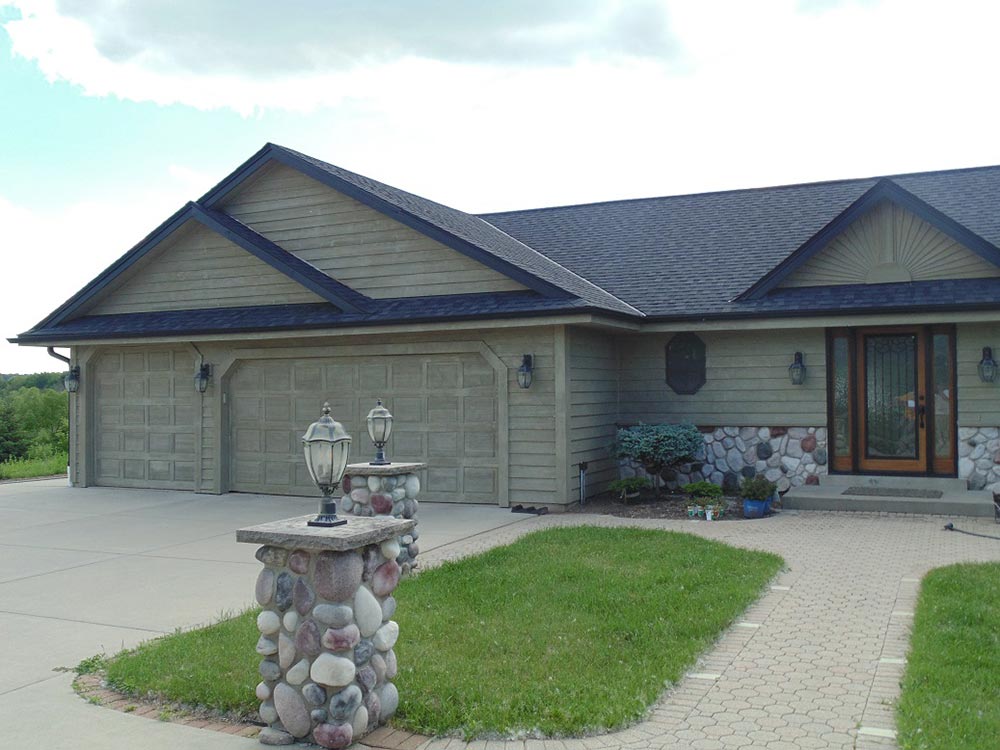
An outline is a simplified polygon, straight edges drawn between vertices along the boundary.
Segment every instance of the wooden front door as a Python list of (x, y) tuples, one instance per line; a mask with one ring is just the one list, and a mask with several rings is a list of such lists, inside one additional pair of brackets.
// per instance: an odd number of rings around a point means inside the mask
[(956, 474), (954, 329), (946, 326), (915, 326), (834, 330), (830, 332), (829, 356), (832, 469), (839, 472), (919, 474), (952, 476)]

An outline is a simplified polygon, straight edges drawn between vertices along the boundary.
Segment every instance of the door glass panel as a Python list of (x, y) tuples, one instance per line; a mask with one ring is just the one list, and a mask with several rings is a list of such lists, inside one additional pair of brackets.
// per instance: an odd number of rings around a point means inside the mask
[(916, 356), (917, 344), (915, 335), (870, 335), (865, 339), (866, 415), (867, 456), (875, 458), (919, 459), (916, 412)]
[(840, 336), (833, 339), (832, 345), (833, 373), (833, 421), (834, 455), (840, 457), (851, 456), (850, 411), (850, 382), (849, 341), (847, 337)]
[(934, 456), (944, 458), (950, 458), (952, 454), (953, 437), (952, 432), (952, 386), (953, 378), (950, 339), (949, 334), (934, 334), (933, 339), (933, 365), (932, 378), (934, 398)]

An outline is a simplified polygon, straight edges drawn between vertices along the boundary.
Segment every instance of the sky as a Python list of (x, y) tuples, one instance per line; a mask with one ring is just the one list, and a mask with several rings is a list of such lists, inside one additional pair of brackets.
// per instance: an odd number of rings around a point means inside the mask
[(197, 198), (270, 140), (466, 211), (480, 212), (973, 166), (1000, 164), (997, 112), (1000, 62), (994, 51), (1000, 4), (957, 0), (509, 0), (489, 4), (467, 0), (142, 0), (0, 0), (0, 373), (62, 370), (43, 348), (14, 347), (5, 341), (37, 323), (186, 202)]

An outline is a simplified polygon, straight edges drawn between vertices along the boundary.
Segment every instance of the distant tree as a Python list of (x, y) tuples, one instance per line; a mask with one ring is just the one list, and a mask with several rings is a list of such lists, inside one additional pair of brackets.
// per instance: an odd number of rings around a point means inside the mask
[(25, 388), (49, 389), (59, 391), (64, 391), (63, 380), (65, 373), (57, 372), (47, 372), (22, 375), (18, 374), (8, 374), (0, 375), (0, 394), (13, 392)]
[(29, 448), (29, 441), (18, 421), (13, 406), (8, 400), (0, 398), (0, 462), (24, 457), (27, 453)]
[(32, 448), (40, 449), (42, 453), (68, 450), (68, 394), (50, 389), (43, 390), (36, 387), (23, 387), (9, 394), (7, 398), (12, 407), (16, 422), (30, 442)]

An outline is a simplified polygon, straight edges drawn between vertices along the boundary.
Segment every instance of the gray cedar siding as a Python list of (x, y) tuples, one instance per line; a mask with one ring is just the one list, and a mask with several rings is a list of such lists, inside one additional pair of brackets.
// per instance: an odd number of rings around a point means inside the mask
[(1000, 353), (1000, 323), (957, 324), (957, 375), (958, 423), (960, 427), (1000, 427), (1000, 383), (983, 383), (978, 376), (978, 364), (981, 360), (983, 347), (988, 346), (993, 348), (995, 359)]
[(588, 462), (587, 479), (587, 496), (591, 497), (607, 490), (608, 483), (618, 478), (617, 462), (611, 456), (610, 449), (614, 442), (619, 409), (619, 368), (617, 348), (614, 336), (603, 332), (581, 328), (567, 328), (569, 431), (569, 502), (579, 499), (579, 462)]
[(523, 285), (441, 244), (365, 205), (289, 167), (275, 163), (264, 168), (219, 205), (221, 209), (285, 249), (359, 292), (378, 299), (468, 293), (525, 290)]
[[(665, 346), (672, 335), (624, 336), (620, 338), (621, 385), (620, 398), (622, 422), (690, 422), (700, 426), (825, 426), (826, 420), (825, 334), (822, 328), (784, 331), (698, 332), (706, 346), (707, 383), (694, 395), (677, 395), (665, 382)], [(807, 382), (801, 386), (791, 386), (787, 370), (795, 351), (802, 351), (808, 371)]]
[(241, 248), (196, 222), (190, 221), (127, 272), (85, 312), (92, 315), (259, 305), (323, 302), (322, 298)]

